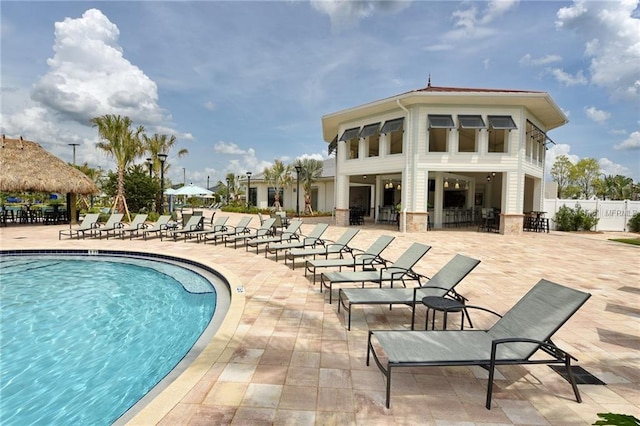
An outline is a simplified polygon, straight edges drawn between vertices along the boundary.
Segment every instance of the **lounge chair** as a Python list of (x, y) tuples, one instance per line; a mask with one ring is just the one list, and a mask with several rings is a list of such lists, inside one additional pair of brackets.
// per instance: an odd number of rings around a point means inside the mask
[(418, 243), (413, 243), (392, 265), (388, 265), (376, 271), (353, 271), (341, 272), (337, 271), (324, 273), (321, 276), (321, 283), (320, 292), (324, 286), (329, 289), (329, 303), (332, 304), (332, 289), (334, 284), (351, 283), (361, 282), (364, 289), (364, 282), (371, 282), (378, 283), (381, 289), (384, 282), (389, 282), (392, 288), (395, 281), (400, 281), (406, 286), (405, 279), (415, 280), (419, 280), (420, 275), (411, 270), (414, 266), (431, 248), (431, 246)]
[(217, 245), (218, 239), (224, 240), (225, 237), (233, 235), (238, 234), (249, 232), (248, 226), (252, 219), (252, 216), (243, 216), (235, 226), (228, 226), (223, 230), (211, 233), (204, 234), (204, 240), (205, 244), (208, 241), (213, 240), (215, 245)]
[(329, 225), (324, 223), (318, 223), (308, 235), (302, 235), (300, 239), (296, 241), (292, 241), (266, 244), (265, 253), (266, 258), (268, 254), (275, 253), (275, 260), (278, 261), (278, 252), (280, 251), (311, 246), (323, 245), (325, 243), (321, 238), (322, 234), (325, 232)]
[(285, 242), (289, 242), (293, 240), (299, 240), (298, 232), (303, 222), (300, 220), (292, 220), (287, 228), (280, 233), (275, 235), (271, 235), (252, 239), (248, 240), (245, 245), (246, 251), (248, 251), (249, 247), (254, 247), (255, 245), (257, 255), (259, 252), (259, 246), (264, 244)]
[(99, 239), (101, 239), (103, 231), (104, 233), (105, 231), (107, 239), (108, 239), (109, 232), (115, 232), (120, 228), (124, 226), (121, 221), (125, 214), (117, 213), (112, 213), (105, 224), (98, 227), (93, 235), (98, 235)]
[(148, 235), (153, 234), (159, 235), (161, 231), (166, 230), (171, 219), (171, 215), (160, 215), (155, 223), (149, 224), (139, 230), (131, 231), (130, 236), (130, 240), (134, 235), (138, 238), (140, 231), (145, 241), (147, 239)]
[(422, 298), (429, 296), (446, 297), (451, 297), (463, 304), (467, 300), (453, 289), (478, 265), (481, 261), (457, 253), (449, 262), (445, 265), (430, 279), (423, 285), (413, 288), (352, 288), (339, 290), (339, 297), (338, 312), (343, 306), (348, 313), (347, 329), (350, 330), (351, 320), (351, 305), (365, 304), (374, 305), (390, 305), (397, 304), (412, 306), (412, 320), (411, 329), (414, 329), (416, 305), (421, 303)]
[(84, 240), (85, 233), (90, 233), (94, 232), (97, 228), (97, 222), (99, 218), (99, 214), (86, 214), (83, 219), (81, 223), (77, 227), (73, 228), (70, 225), (68, 230), (63, 230), (59, 231), (59, 238), (60, 240), (62, 235), (68, 235), (71, 239), (75, 235), (77, 239), (80, 239), (80, 234)]
[[(136, 214), (132, 221), (127, 225), (123, 224), (122, 226), (118, 228), (113, 230), (114, 237), (117, 233), (123, 240), (126, 233), (136, 231), (144, 227), (148, 214)], [(107, 240), (108, 238), (111, 231), (107, 231)]]
[(311, 256), (315, 259), (318, 256), (323, 256), (324, 259), (328, 259), (330, 255), (337, 255), (341, 258), (343, 258), (345, 253), (350, 253), (352, 249), (348, 245), (360, 230), (356, 228), (348, 228), (342, 235), (341, 237), (334, 241), (328, 240), (324, 240), (323, 246), (297, 248), (293, 248), (285, 252), (285, 264), (287, 264), (287, 259), (292, 259), (292, 269), (295, 269), (295, 262), (296, 258)]
[(220, 216), (213, 221), (212, 221), (208, 228), (193, 231), (185, 233), (185, 242), (187, 238), (191, 238), (196, 237), (198, 242), (203, 239), (206, 234), (211, 234), (217, 232), (226, 230), (226, 223), (230, 217), (227, 216)]
[(172, 237), (176, 241), (179, 236), (184, 235), (186, 240), (187, 233), (202, 229), (203, 215), (194, 215), (190, 216), (188, 220), (181, 229), (166, 229), (160, 232), (160, 237), (162, 242), (163, 235), (167, 237)]
[[(474, 307), (467, 305), (467, 309), (476, 308), (502, 317), (488, 330), (437, 330), (422, 331), (406, 330), (385, 331), (370, 330), (368, 335), (367, 356), (367, 366), (371, 355), (386, 379), (386, 407), (390, 407), (391, 372), (393, 368), (427, 366), (463, 366), (477, 365), (489, 369), (488, 385), (486, 397), (486, 408), (490, 410), (495, 369), (497, 365), (532, 364), (564, 364), (577, 401), (582, 401), (575, 381), (571, 373), (571, 361), (576, 359), (553, 344), (550, 337), (590, 298), (590, 294), (563, 286), (546, 280), (541, 280), (503, 316), (487, 309)], [(530, 358), (539, 351), (546, 353), (551, 359)], [(380, 349), (386, 356), (386, 366), (381, 360)], [(372, 342), (374, 337), (378, 344)]]
[(237, 248), (237, 242), (242, 241), (244, 245), (248, 239), (256, 238), (268, 235), (271, 235), (273, 226), (276, 220), (275, 218), (269, 218), (264, 220), (260, 227), (252, 230), (252, 228), (248, 227), (247, 228), (248, 231), (240, 234), (229, 235), (224, 238), (225, 248), (229, 242), (229, 244), (233, 242), (235, 248)]
[(380, 257), (381, 253), (388, 247), (395, 237), (383, 235), (376, 239), (372, 245), (368, 249), (364, 251), (353, 248), (351, 250), (351, 257), (332, 259), (320, 259), (306, 260), (305, 265), (305, 278), (307, 275), (307, 271), (313, 274), (313, 284), (315, 285), (316, 268), (337, 268), (341, 271), (343, 267), (351, 267), (354, 272), (359, 265), (364, 270), (375, 270), (375, 265), (386, 265), (386, 261)]

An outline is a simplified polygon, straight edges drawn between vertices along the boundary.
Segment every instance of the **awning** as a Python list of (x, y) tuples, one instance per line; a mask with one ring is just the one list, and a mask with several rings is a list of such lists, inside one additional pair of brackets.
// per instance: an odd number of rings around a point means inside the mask
[(428, 114), (428, 128), (445, 128), (450, 129), (455, 128), (455, 125), (451, 115), (436, 115)]
[(389, 120), (385, 122), (381, 129), (380, 133), (385, 134), (392, 133), (394, 132), (403, 130), (403, 126), (404, 118), (399, 118), (397, 119)]
[(348, 141), (355, 138), (358, 134), (360, 130), (360, 127), (355, 127), (357, 128), (353, 128), (345, 130), (339, 140), (340, 141)]
[(483, 120), (481, 115), (458, 115), (459, 126), (464, 129), (480, 129), (487, 128)]
[(505, 115), (507, 116), (499, 116), (489, 115), (488, 118), (489, 126), (494, 129), (499, 130), (508, 130), (517, 129), (517, 127), (511, 116)]
[(361, 138), (365, 138), (377, 134), (380, 128), (380, 122), (377, 122), (377, 123), (366, 125), (363, 127), (358, 137)]

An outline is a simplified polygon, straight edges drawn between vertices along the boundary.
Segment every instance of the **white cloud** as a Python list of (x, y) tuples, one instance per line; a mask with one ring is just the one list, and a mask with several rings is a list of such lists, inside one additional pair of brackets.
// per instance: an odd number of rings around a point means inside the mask
[(337, 0), (311, 0), (310, 4), (316, 10), (329, 16), (334, 28), (347, 28), (360, 20), (368, 17), (377, 12), (390, 12), (394, 13), (406, 8), (410, 5), (411, 0), (361, 0), (357, 1)]
[(237, 144), (233, 143), (229, 143), (222, 141), (220, 141), (215, 144), (214, 148), (214, 152), (223, 154), (238, 155), (242, 155), (247, 153), (248, 151), (241, 149)]
[(54, 56), (46, 61), (50, 70), (35, 83), (32, 92), (32, 98), (64, 117), (86, 125), (94, 117), (106, 114), (116, 114), (128, 116), (135, 122), (146, 124), (156, 124), (165, 121), (167, 117), (158, 105), (157, 85), (137, 67), (124, 58), (122, 48), (118, 45), (119, 29), (98, 9), (89, 9), (78, 19), (68, 18), (55, 24)]
[(206, 101), (204, 105), (205, 109), (211, 110), (212, 111), (216, 110), (217, 106), (211, 101)]
[(615, 163), (610, 160), (606, 158), (602, 158), (597, 161), (603, 174), (608, 175), (620, 175), (629, 177), (633, 177), (632, 172), (626, 167), (619, 164)]
[(613, 149), (620, 150), (640, 150), (640, 131), (635, 131), (629, 135), (629, 137), (620, 143), (615, 145)]
[(610, 118), (611, 114), (607, 112), (602, 110), (598, 110), (597, 108), (592, 106), (592, 107), (585, 108), (585, 112), (588, 118), (597, 123), (601, 124), (603, 123)]
[(610, 2), (590, 2), (583, 0), (574, 0), (573, 6), (558, 9), (556, 25), (559, 29), (572, 30), (585, 38), (585, 56), (591, 59), (589, 71), (591, 83), (606, 88), (613, 96), (634, 99), (640, 98), (640, 35), (638, 19), (634, 14), (638, 7), (638, 0), (626, 0)]
[(537, 66), (546, 65), (553, 63), (560, 62), (563, 58), (559, 55), (551, 54), (538, 58), (532, 58), (530, 54), (526, 53), (520, 60), (520, 64), (525, 65)]
[[(497, 31), (490, 25), (493, 21), (500, 17), (512, 9), (518, 4), (518, 0), (492, 0), (486, 3), (479, 3), (474, 2), (470, 3), (462, 2), (463, 8), (459, 9), (453, 12), (452, 17), (454, 29), (444, 34), (441, 39), (448, 41), (455, 41), (464, 40), (472, 38), (477, 40), (488, 37)], [(479, 9), (478, 4), (484, 4), (485, 8)]]
[(585, 85), (589, 82), (584, 75), (582, 70), (580, 70), (574, 75), (572, 75), (559, 68), (556, 68), (548, 70), (558, 82), (566, 86)]
[(313, 154), (303, 154), (303, 155), (296, 158), (296, 160), (301, 160), (310, 159), (322, 161), (326, 160), (328, 157), (323, 156), (323, 154), (317, 153)]

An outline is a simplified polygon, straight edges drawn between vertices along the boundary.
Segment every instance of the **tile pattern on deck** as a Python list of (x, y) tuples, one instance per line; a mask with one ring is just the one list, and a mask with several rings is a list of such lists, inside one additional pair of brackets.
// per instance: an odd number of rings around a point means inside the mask
[[(209, 360), (198, 363), (201, 370), (195, 384), (171, 396), (171, 385), (149, 408), (133, 419), (132, 424), (190, 425), (209, 424), (387, 424), (593, 424), (599, 412), (616, 412), (640, 416), (640, 291), (640, 248), (611, 242), (608, 234), (526, 233), (520, 236), (507, 236), (456, 229), (407, 234), (398, 233), (393, 226), (366, 224), (352, 242), (353, 247), (367, 248), (382, 232), (396, 237), (383, 256), (393, 261), (414, 241), (434, 246), (414, 269), (430, 276), (458, 252), (483, 261), (457, 288), (473, 304), (504, 312), (541, 278), (590, 292), (593, 298), (556, 334), (554, 342), (579, 359), (579, 365), (606, 382), (607, 386), (579, 385), (584, 403), (576, 404), (569, 384), (547, 366), (516, 366), (499, 368), (492, 411), (484, 408), (487, 372), (478, 367), (419, 368), (397, 371), (392, 384), (391, 409), (384, 409), (384, 380), (375, 365), (365, 366), (367, 329), (409, 329), (410, 309), (402, 307), (356, 306), (352, 312), (352, 331), (346, 331), (344, 313), (337, 314), (337, 301), (329, 306), (327, 294), (319, 292), (319, 282), (314, 286), (302, 267), (291, 267), (244, 249), (181, 241), (99, 239), (57, 241), (58, 232), (63, 226), (11, 226), (0, 229), (0, 248), (95, 248), (161, 252), (191, 259), (228, 272), (246, 291), (231, 308), (241, 311), (228, 314), (231, 329), (215, 337), (219, 346)], [(335, 240), (345, 229), (332, 224), (324, 236)], [(305, 220), (302, 230), (308, 232), (319, 219)], [(216, 213), (230, 216), (229, 224), (237, 223), (240, 214)], [(473, 317), (477, 327), (489, 324), (485, 319)], [(417, 324), (424, 324), (424, 311), (420, 311)], [(452, 315), (450, 327), (458, 320)]]

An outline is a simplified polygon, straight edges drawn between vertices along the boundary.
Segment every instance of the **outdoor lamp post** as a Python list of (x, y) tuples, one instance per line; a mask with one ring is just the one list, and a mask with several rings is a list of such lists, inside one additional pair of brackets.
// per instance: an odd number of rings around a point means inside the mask
[(161, 200), (159, 208), (159, 212), (161, 215), (164, 214), (164, 209), (163, 211), (164, 203), (164, 164), (167, 158), (167, 154), (158, 154), (157, 156), (161, 164)]
[(207, 176), (207, 185), (206, 189), (209, 190), (209, 185), (210, 183), (209, 178), (211, 177)]
[(227, 176), (226, 180), (227, 184), (227, 198), (226, 196), (227, 205), (231, 204), (230, 203), (230, 180)]
[(300, 173), (302, 168), (300, 165), (296, 165), (295, 167), (297, 175), (297, 179), (296, 198), (296, 211), (297, 217), (300, 217), (299, 210), (299, 185)]
[(247, 172), (246, 175), (248, 179), (247, 188), (247, 208), (249, 209), (251, 205), (250, 202), (250, 195), (249, 197), (250, 189), (250, 185), (252, 172)]
[(67, 145), (72, 146), (73, 152), (73, 165), (76, 165), (76, 147), (80, 145), (79, 143), (70, 143)]
[(151, 157), (146, 159), (149, 169), (149, 178), (152, 179), (152, 167), (153, 165)]

